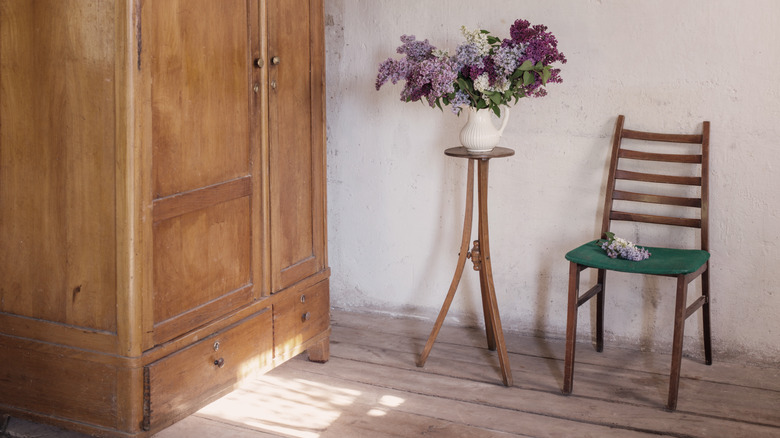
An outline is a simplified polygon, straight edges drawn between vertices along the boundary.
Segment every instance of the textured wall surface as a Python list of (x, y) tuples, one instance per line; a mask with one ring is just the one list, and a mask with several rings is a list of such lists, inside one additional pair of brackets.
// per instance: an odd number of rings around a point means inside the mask
[[(548, 97), (522, 100), (514, 108), (500, 145), (516, 149), (516, 156), (491, 162), (489, 211), (494, 278), (504, 329), (560, 339), (565, 331), (568, 265), (563, 254), (588, 239), (597, 237), (607, 170), (608, 151), (616, 115), (626, 114), (626, 127), (648, 131), (691, 132), (700, 129), (702, 120), (711, 120), (711, 224), (713, 337), (716, 358), (771, 363), (780, 362), (780, 176), (780, 30), (780, 3), (772, 0), (637, 0), (542, 1), (504, 0), (477, 2), (466, 0), (326, 0), (329, 252), (332, 269), (332, 301), (336, 307), (435, 318), (455, 270), (463, 218), (466, 160), (445, 157), (442, 150), (459, 144), (458, 133), (465, 120), (419, 103), (400, 102), (401, 84), (374, 90), (378, 63), (395, 54), (401, 34), (413, 34), (451, 52), (461, 40), (460, 26), (479, 27), (505, 38), (516, 17), (549, 27), (569, 61), (562, 70), (563, 83), (550, 85)], [(669, 351), (675, 280), (610, 275), (605, 329), (613, 345)], [(468, 264), (447, 323), (482, 324), (478, 277)], [(685, 350), (701, 358), (700, 315), (688, 319)], [(646, 245), (662, 238), (665, 229), (637, 235), (628, 229), (624, 236)], [(580, 335), (588, 340), (594, 311), (580, 310)], [(698, 280), (692, 284), (691, 295), (701, 291)], [(695, 234), (678, 236), (693, 242)]]

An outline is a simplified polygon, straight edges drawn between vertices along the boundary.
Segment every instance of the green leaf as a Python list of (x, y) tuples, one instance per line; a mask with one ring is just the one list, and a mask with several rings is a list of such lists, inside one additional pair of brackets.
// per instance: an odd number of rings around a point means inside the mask
[(532, 61), (531, 60), (527, 60), (518, 68), (521, 70), (526, 72), (533, 69), (534, 67), (534, 65)]
[(498, 106), (496, 105), (497, 106), (492, 106), (492, 108), (491, 108), (496, 116), (500, 118), (500, 110)]
[(542, 69), (544, 67), (541, 61), (540, 61), (535, 65), (535, 69), (538, 71)]
[(489, 96), (490, 100), (497, 105), (501, 104), (502, 98), (502, 96), (498, 93), (491, 93)]
[(466, 81), (462, 78), (458, 78), (458, 81), (457, 81), (461, 89), (467, 92), (473, 92), (473, 91), (467, 81)]
[(535, 77), (533, 73), (529, 71), (526, 71), (523, 76), (523, 79), (524, 85), (529, 85), (535, 82)]

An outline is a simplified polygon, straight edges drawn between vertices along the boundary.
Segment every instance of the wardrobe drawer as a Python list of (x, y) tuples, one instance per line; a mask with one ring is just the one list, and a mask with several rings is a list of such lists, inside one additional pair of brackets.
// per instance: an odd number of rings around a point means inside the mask
[[(329, 292), (328, 279), (306, 289), (284, 297), (273, 306), (274, 328), (274, 353), (275, 357), (283, 356), (310, 339), (328, 329), (330, 325), (329, 300)], [(287, 292), (280, 292), (280, 294), (287, 294)]]
[(236, 382), (257, 370), (265, 368), (272, 363), (272, 347), (273, 343), (272, 312), (266, 309), (242, 320), (179, 351), (150, 364), (144, 368), (144, 428), (155, 427), (161, 423), (169, 423), (194, 411), (230, 390)]

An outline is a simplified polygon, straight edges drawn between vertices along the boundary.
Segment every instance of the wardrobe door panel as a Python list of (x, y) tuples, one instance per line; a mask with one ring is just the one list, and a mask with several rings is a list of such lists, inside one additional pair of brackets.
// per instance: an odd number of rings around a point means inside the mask
[(249, 61), (251, 51), (248, 34), (249, 11), (245, 0), (167, 0), (144, 3), (151, 21), (151, 41), (142, 48), (151, 52), (149, 59), (152, 72), (152, 122), (154, 174), (154, 197), (160, 198), (230, 180), (250, 174), (250, 110)]
[(250, 254), (250, 203), (246, 196), (208, 208), (199, 210), (156, 223), (154, 233), (154, 249), (156, 261), (154, 268), (155, 343), (157, 344), (200, 325), (246, 302), (251, 299)]
[(323, 60), (320, 53), (324, 53), (322, 37), (322, 0), (269, 0), (268, 6), (269, 106), (269, 147), (270, 169), (272, 291), (278, 291), (323, 269), (325, 265), (324, 201), (325, 197), (324, 162)]

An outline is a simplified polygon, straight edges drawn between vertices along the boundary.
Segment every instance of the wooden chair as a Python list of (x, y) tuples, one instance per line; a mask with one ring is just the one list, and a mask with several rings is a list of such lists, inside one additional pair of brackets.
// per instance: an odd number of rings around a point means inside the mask
[[(676, 409), (679, 383), (685, 320), (701, 307), (703, 314), (703, 336), (706, 364), (712, 364), (709, 301), (708, 197), (709, 122), (704, 121), (701, 134), (690, 135), (653, 133), (624, 129), (624, 116), (620, 115), (616, 122), (601, 231), (603, 239), (615, 220), (696, 228), (700, 229), (700, 247), (696, 249), (679, 249), (656, 247), (646, 247), (651, 253), (650, 258), (639, 262), (609, 258), (596, 241), (589, 242), (567, 253), (565, 257), (570, 262), (566, 343), (563, 394), (570, 394), (572, 390), (578, 307), (595, 296), (597, 300), (596, 321), (596, 350), (601, 352), (603, 347), (605, 284), (607, 270), (677, 278), (672, 359), (667, 406), (670, 411)], [(580, 272), (588, 268), (597, 269), (597, 284), (583, 294), (579, 294)], [(688, 284), (700, 275), (702, 279), (701, 294), (689, 307), (687, 303)], [(685, 176), (670, 176), (667, 167), (693, 167)], [(641, 166), (650, 167), (664, 167), (661, 173), (648, 173)], [(648, 208), (659, 208), (663, 210), (661, 215), (647, 214)], [(684, 153), (666, 153), (668, 148), (683, 149)], [(669, 196), (672, 189), (683, 192), (683, 196)], [(687, 214), (671, 214), (671, 210), (688, 210)], [(625, 148), (623, 144), (628, 138), (631, 148)], [(641, 171), (625, 170), (632, 167), (640, 167)], [(666, 149), (660, 153), (657, 148), (662, 146)], [(670, 143), (665, 147), (657, 142)], [(698, 192), (692, 198), (690, 192)]]

